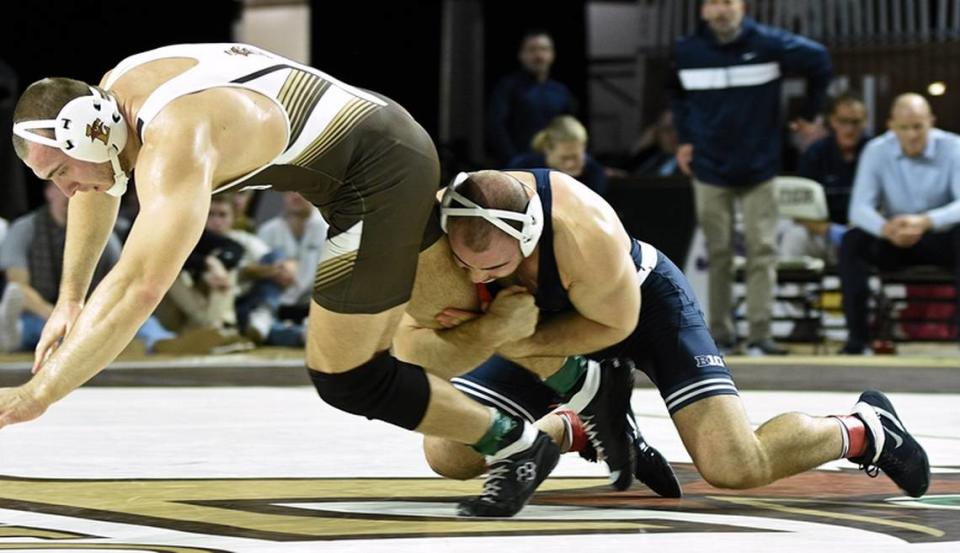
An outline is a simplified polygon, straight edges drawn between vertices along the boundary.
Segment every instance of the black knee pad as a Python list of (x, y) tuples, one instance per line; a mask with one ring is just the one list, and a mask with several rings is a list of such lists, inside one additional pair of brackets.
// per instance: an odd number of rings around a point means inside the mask
[(321, 398), (330, 405), (350, 413), (384, 421), (411, 430), (415, 429), (423, 419), (430, 399), (430, 387), (423, 368), (397, 360), (385, 351), (378, 354), (367, 362), (351, 370), (341, 373), (323, 373), (313, 370), (308, 370), (311, 379)]

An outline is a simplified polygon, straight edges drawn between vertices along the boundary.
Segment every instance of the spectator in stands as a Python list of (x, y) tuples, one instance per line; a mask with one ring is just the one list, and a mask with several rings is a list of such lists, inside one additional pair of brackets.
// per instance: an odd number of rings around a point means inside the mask
[(781, 129), (783, 135), (782, 148), (780, 156), (781, 173), (793, 174), (797, 172), (799, 159), (812, 144), (826, 137), (829, 133), (828, 128), (824, 122), (822, 117), (818, 116), (807, 124), (797, 124), (796, 121), (802, 120), (807, 101), (806, 97), (791, 97), (787, 103), (786, 108), (787, 119), (792, 122)]
[(157, 309), (157, 315), (166, 327), (177, 331), (192, 330), (203, 330), (226, 336), (236, 335), (237, 321), (235, 306), (238, 289), (239, 267), (245, 251), (241, 244), (211, 229), (211, 222), (217, 223), (220, 208), (233, 209), (228, 201), (211, 201), (207, 225), (197, 245), (191, 253), (178, 277)]
[(840, 253), (839, 270), (843, 295), (843, 307), (848, 329), (848, 339), (841, 352), (851, 354), (866, 353), (869, 342), (867, 303), (869, 291), (868, 282), (871, 266), (887, 271), (920, 264), (941, 266), (953, 272), (960, 279), (960, 211), (960, 136), (933, 127), (935, 120), (927, 101), (918, 94), (908, 93), (897, 97), (892, 106), (888, 123), (889, 131), (869, 142), (864, 148), (855, 178), (849, 210), (849, 221), (852, 227), (844, 236)]
[(251, 189), (244, 189), (232, 193), (233, 203), (233, 211), (234, 215), (233, 220), (233, 228), (251, 233), (256, 233), (256, 222), (252, 217), (250, 212), (252, 208), (254, 198), (255, 190)]
[(256, 344), (270, 344), (270, 335), (275, 321), (280, 298), (284, 290), (294, 284), (296, 276), (296, 262), (282, 259), (280, 252), (275, 252), (259, 237), (243, 230), (236, 229), (235, 216), (238, 203), (233, 194), (220, 194), (212, 197), (206, 229), (214, 234), (225, 237), (240, 244), (244, 248), (238, 266), (238, 284), (235, 308), (238, 328)]
[(862, 100), (851, 94), (844, 94), (832, 99), (829, 104), (827, 120), (831, 132), (828, 136), (814, 143), (804, 152), (799, 161), (798, 175), (818, 182), (823, 186), (827, 201), (829, 220), (820, 222), (802, 222), (786, 231), (781, 242), (781, 256), (788, 258), (807, 256), (821, 259), (833, 265), (837, 262), (840, 243), (846, 230), (849, 200), (860, 155), (869, 138), (865, 134), (866, 110)]
[(550, 35), (544, 30), (530, 30), (522, 36), (518, 56), (522, 68), (505, 77), (496, 85), (488, 109), (488, 140), (498, 163), (504, 165), (516, 156), (527, 151), (535, 134), (546, 127), (555, 116), (575, 113), (574, 99), (568, 88), (559, 82), (549, 78), (550, 70), (555, 58), (554, 44)]
[[(0, 333), (6, 335), (3, 346), (9, 351), (26, 351), (34, 349), (39, 342), (44, 325), (58, 299), (63, 262), (67, 214), (69, 200), (56, 186), (48, 182), (44, 190), (46, 205), (14, 221), (0, 249), (0, 268), (4, 269), (7, 282), (5, 294), (13, 294), (4, 307), (3, 329)], [(119, 258), (121, 246), (117, 236), (111, 235), (96, 269), (89, 289), (92, 290)], [(159, 341), (173, 339), (174, 335), (162, 327), (156, 319), (150, 317), (136, 335), (145, 345), (150, 352)], [(11, 320), (19, 323), (11, 325)]]
[(656, 123), (644, 130), (639, 140), (632, 149), (631, 162), (631, 173), (638, 176), (674, 176), (682, 174), (677, 162), (676, 155), (678, 144), (678, 139), (676, 129), (673, 123), (673, 116), (671, 110), (665, 110), (658, 118)]
[(704, 0), (701, 11), (704, 22), (696, 34), (679, 39), (674, 48), (675, 73), (673, 103), (674, 120), (679, 136), (677, 160), (682, 171), (694, 178), (697, 215), (706, 238), (709, 268), (709, 305), (711, 330), (722, 349), (729, 351), (735, 346), (736, 336), (732, 318), (732, 286), (733, 264), (732, 232), (736, 202), (742, 206), (747, 259), (746, 274), (749, 337), (748, 354), (785, 354), (785, 350), (772, 340), (771, 321), (775, 279), (777, 210), (773, 179), (779, 171), (779, 157), (781, 150), (781, 85), (783, 73), (798, 73), (806, 77), (808, 99), (802, 120), (794, 121), (799, 130), (815, 127), (812, 122), (821, 110), (831, 74), (831, 61), (824, 46), (783, 30), (762, 25), (745, 16), (744, 0)]
[(507, 164), (506, 168), (514, 169), (546, 167), (560, 171), (577, 178), (581, 182), (599, 194), (604, 195), (607, 188), (607, 178), (604, 167), (586, 152), (588, 135), (584, 126), (574, 116), (562, 115), (553, 119), (548, 126), (537, 133), (531, 141), (532, 152), (518, 155)]
[(281, 259), (295, 264), (295, 278), (293, 284), (285, 289), (280, 298), (279, 317), (280, 323), (274, 323), (269, 340), (271, 344), (294, 346), (303, 345), (304, 329), (302, 323), (308, 314), (313, 288), (314, 272), (320, 261), (329, 227), (316, 208), (296, 192), (285, 192), (284, 197), (284, 212), (279, 216), (264, 222), (258, 231), (258, 236), (266, 242), (272, 251), (280, 252)]
[(7, 282), (5, 278), (0, 277), (0, 315), (0, 353), (7, 353), (20, 350), (22, 342), (22, 326), (21, 317), (24, 311), (24, 303), (25, 299), (22, 291), (17, 284)]

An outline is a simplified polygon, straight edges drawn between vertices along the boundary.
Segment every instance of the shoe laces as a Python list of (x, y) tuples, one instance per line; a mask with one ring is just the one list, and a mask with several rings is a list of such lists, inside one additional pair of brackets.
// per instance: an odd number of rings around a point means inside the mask
[(508, 461), (500, 461), (491, 465), (487, 478), (484, 483), (483, 489), (480, 496), (480, 500), (489, 503), (497, 503), (501, 489), (500, 484), (506, 477), (510, 469)]
[(588, 440), (593, 447), (596, 453), (596, 458), (598, 461), (606, 458), (605, 449), (602, 442), (599, 437), (599, 432), (593, 415), (585, 415), (581, 414), (581, 420), (583, 424), (583, 428)]

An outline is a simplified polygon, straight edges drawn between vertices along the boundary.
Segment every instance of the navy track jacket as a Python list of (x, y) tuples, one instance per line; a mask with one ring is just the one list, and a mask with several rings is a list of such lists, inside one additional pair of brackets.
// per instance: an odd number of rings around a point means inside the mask
[(816, 42), (780, 29), (759, 24), (749, 17), (744, 17), (739, 37), (729, 43), (720, 44), (706, 24), (702, 22), (697, 33), (680, 39), (675, 43), (673, 54), (675, 71), (671, 86), (674, 120), (681, 144), (694, 144), (692, 168), (697, 179), (705, 183), (721, 186), (749, 186), (768, 180), (779, 173), (782, 143), (781, 86), (783, 75), (803, 76), (807, 81), (807, 99), (800, 116), (812, 121), (823, 107), (832, 71), (830, 58), (824, 46)]

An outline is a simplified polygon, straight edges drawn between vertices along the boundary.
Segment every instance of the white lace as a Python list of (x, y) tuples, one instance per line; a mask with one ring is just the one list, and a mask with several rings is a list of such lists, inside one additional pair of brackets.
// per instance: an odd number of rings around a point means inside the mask
[(508, 462), (502, 462), (491, 465), (490, 470), (481, 493), (480, 500), (489, 503), (497, 503), (501, 489), (499, 482), (505, 479), (510, 469)]
[(599, 439), (598, 434), (594, 420), (594, 416), (590, 415), (581, 415), (581, 420), (583, 424), (583, 428), (588, 440), (595, 450), (597, 457), (597, 461), (605, 460), (605, 449), (601, 440)]

